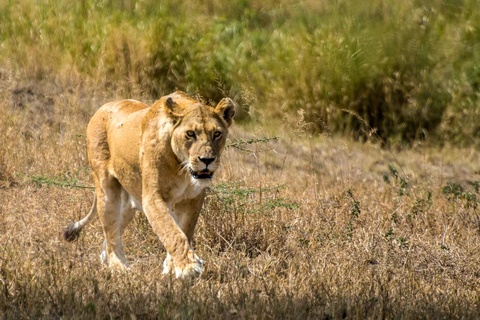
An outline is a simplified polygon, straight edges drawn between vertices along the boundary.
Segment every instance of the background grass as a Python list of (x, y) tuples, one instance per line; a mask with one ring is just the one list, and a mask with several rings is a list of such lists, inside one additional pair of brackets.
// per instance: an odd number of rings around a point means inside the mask
[(283, 119), (285, 112), (294, 115), (299, 111), (315, 132), (343, 133), (362, 140), (368, 139), (372, 129), (386, 143), (402, 144), (427, 139), (434, 143), (477, 144), (480, 130), (477, 120), (479, 116), (478, 97), (480, 79), (479, 56), (480, 18), (476, 0), (450, 1), (445, 0), (388, 2), (373, 0), (361, 4), (350, 1), (261, 1), (161, 1), (82, 1), (71, 3), (60, 1), (22, 1), (18, 3), (4, 0), (1, 4), (1, 28), (2, 48), (0, 60), (12, 70), (21, 70), (40, 79), (53, 72), (76, 72), (107, 88), (122, 89), (125, 94), (140, 94), (155, 98), (179, 88), (190, 93), (200, 93), (207, 99), (217, 100), (224, 95), (234, 96), (247, 113), (259, 120)]
[[(352, 1), (162, 1), (19, 1), (0, 0), (0, 319), (37, 318), (294, 318), (298, 319), (381, 318), (452, 318), (475, 319), (480, 313), (479, 295), (480, 279), (479, 153), (479, 14), (477, 1), (413, 1), (391, 2), (371, 0), (357, 4)], [(60, 239), (64, 226), (87, 213), (92, 201), (91, 179), (85, 152), (85, 127), (98, 106), (115, 98), (134, 98), (149, 102), (178, 88), (213, 102), (228, 94), (242, 106), (214, 188), (209, 191), (196, 233), (196, 251), (206, 262), (204, 275), (189, 285), (160, 275), (165, 251), (142, 214), (137, 215), (125, 235), (125, 248), (133, 271), (122, 275), (101, 267), (98, 257), (103, 239), (98, 219), (72, 245)], [(411, 148), (386, 149), (385, 144)]]

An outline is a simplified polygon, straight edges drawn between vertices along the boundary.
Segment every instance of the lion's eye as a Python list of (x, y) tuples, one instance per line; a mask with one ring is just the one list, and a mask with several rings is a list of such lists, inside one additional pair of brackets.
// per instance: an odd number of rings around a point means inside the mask
[(186, 132), (187, 137), (192, 138), (196, 137), (195, 136), (195, 132), (194, 132), (190, 130)]
[(223, 134), (219, 131), (215, 131), (213, 137), (215, 139), (217, 139)]

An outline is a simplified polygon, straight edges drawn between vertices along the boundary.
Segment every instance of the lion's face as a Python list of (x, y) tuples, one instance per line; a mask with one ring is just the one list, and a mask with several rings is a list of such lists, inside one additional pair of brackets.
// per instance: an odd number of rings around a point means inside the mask
[[(228, 128), (231, 123), (234, 112), (233, 102), (229, 99), (224, 99), (215, 108), (197, 103), (187, 107), (181, 108), (182, 114), (178, 115), (177, 123), (174, 127), (172, 135), (172, 149), (185, 170), (189, 173), (195, 183), (208, 184), (211, 180), (215, 172), (219, 168), (221, 155), (225, 146)], [(166, 104), (176, 107), (171, 103), (180, 104), (180, 101), (172, 100)]]
[(192, 114), (186, 115), (182, 120), (182, 124), (173, 131), (172, 144), (175, 153), (184, 166), (194, 179), (211, 179), (214, 173), (219, 167), (221, 153), (225, 145), (226, 137), (228, 130), (222, 122), (207, 111), (203, 110), (203, 116), (201, 110), (195, 110)]

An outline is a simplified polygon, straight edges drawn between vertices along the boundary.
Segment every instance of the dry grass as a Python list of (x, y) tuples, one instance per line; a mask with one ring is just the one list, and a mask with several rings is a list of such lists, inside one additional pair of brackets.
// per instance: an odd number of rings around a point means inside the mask
[(43, 318), (188, 318), (203, 319), (286, 318), (305, 319), (372, 318), (433, 319), (476, 318), (480, 313), (480, 217), (478, 209), (480, 172), (478, 151), (471, 149), (425, 149), (420, 147), (399, 153), (387, 151), (371, 144), (359, 144), (328, 136), (308, 137), (294, 130), (236, 127), (232, 135), (234, 141), (279, 135), (279, 139), (230, 147), (225, 154), (222, 172), (208, 196), (196, 233), (196, 249), (207, 265), (201, 278), (188, 284), (160, 275), (165, 252), (143, 216), (138, 214), (125, 235), (126, 254), (133, 267), (130, 273), (115, 273), (101, 267), (98, 257), (103, 236), (98, 220), (85, 230), (77, 243), (62, 242), (61, 234), (65, 225), (86, 213), (92, 201), (92, 190), (75, 187), (91, 185), (85, 154), (84, 131), (89, 117), (100, 104), (123, 93), (103, 92), (72, 77), (29, 83), (10, 75), (3, 75), (4, 79), (0, 93), (0, 266), (0, 319)]

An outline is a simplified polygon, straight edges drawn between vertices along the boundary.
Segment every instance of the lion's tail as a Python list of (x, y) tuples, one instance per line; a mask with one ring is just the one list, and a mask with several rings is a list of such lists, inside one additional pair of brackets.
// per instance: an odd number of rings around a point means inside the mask
[(94, 200), (92, 206), (88, 214), (82, 219), (78, 221), (72, 223), (68, 226), (64, 232), (64, 238), (65, 240), (70, 242), (74, 241), (78, 238), (83, 227), (87, 225), (95, 216), (97, 212), (97, 198), (95, 195)]

